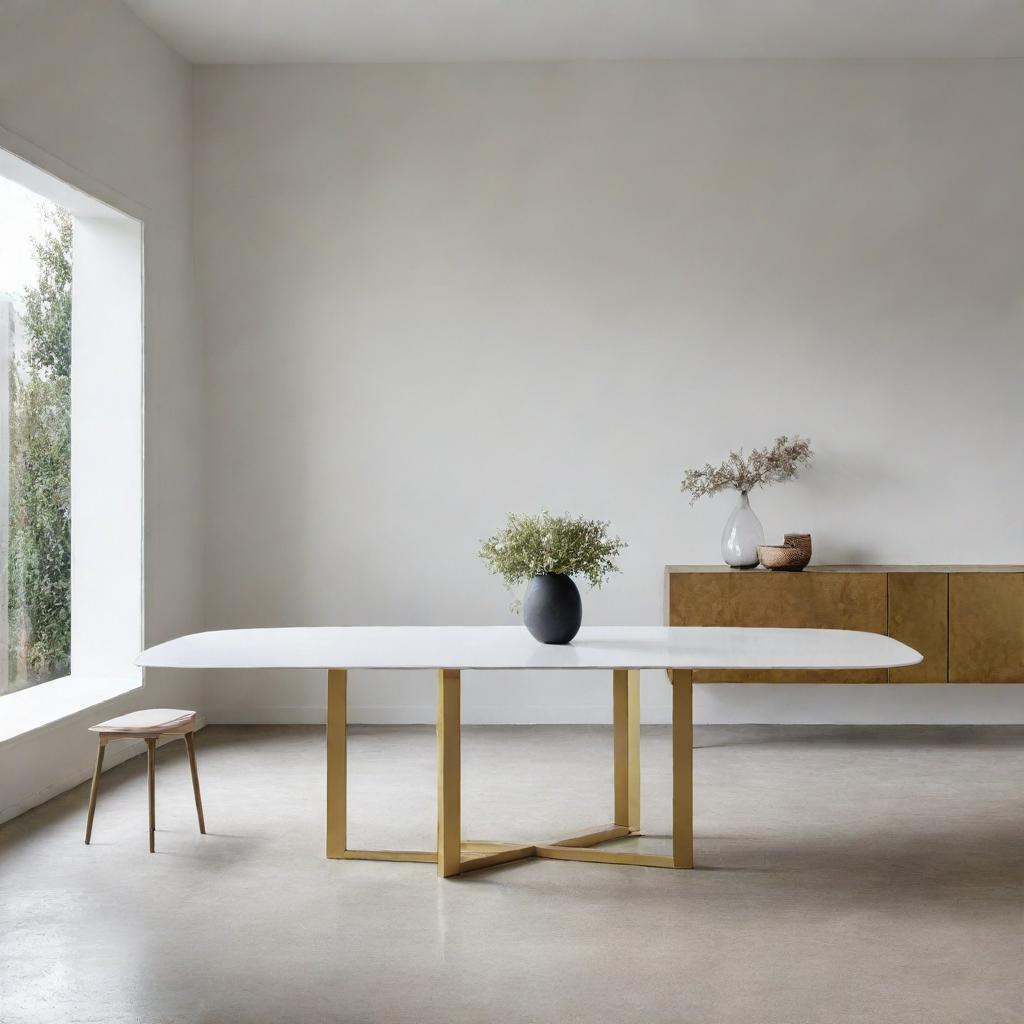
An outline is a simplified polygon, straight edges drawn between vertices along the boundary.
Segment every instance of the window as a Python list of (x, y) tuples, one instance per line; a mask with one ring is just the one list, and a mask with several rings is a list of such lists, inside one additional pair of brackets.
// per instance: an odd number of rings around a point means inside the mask
[(51, 681), (119, 680), (137, 685), (142, 675), (132, 662), (142, 644), (142, 225), (139, 220), (80, 191), (5, 150), (0, 150), (0, 371), (7, 386), (0, 388), (0, 699), (18, 700)]
[(71, 315), (72, 221), (69, 212), (7, 179), (0, 179), (0, 309), (0, 366), (6, 386), (0, 393), (0, 462), (0, 508), (7, 510), (0, 520), (0, 552), (4, 584), (0, 590), (0, 632), (5, 638), (6, 658), (0, 659), (0, 694), (69, 674), (71, 638), (71, 518), (70, 495), (71, 449)]

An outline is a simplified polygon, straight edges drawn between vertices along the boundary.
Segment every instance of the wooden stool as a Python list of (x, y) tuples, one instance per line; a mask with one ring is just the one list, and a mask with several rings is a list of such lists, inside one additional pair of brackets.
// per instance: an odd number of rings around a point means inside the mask
[(205, 826), (195, 756), (193, 732), (195, 727), (196, 712), (171, 709), (149, 709), (126, 714), (95, 725), (89, 730), (99, 734), (99, 744), (88, 809), (85, 844), (90, 842), (105, 747), (108, 741), (115, 738), (144, 738), (148, 749), (149, 845), (150, 853), (155, 850), (155, 759), (157, 739), (162, 736), (182, 736), (187, 746), (200, 833), (205, 835)]

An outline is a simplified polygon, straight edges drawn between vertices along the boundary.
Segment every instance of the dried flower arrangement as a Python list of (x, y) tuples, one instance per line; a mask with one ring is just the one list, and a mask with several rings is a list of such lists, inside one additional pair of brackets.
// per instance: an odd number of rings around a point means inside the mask
[(582, 577), (598, 589), (610, 574), (619, 571), (615, 559), (627, 545), (620, 538), (608, 536), (609, 523), (580, 517), (553, 516), (546, 509), (539, 515), (529, 516), (509, 514), (506, 526), (482, 544), (479, 554), (493, 573), (499, 575), (510, 589), (539, 575), (551, 573)]
[(724, 490), (735, 490), (746, 494), (755, 487), (784, 482), (794, 478), (811, 462), (813, 455), (809, 440), (796, 435), (791, 437), (784, 435), (777, 438), (772, 446), (753, 450), (745, 456), (742, 448), (733, 452), (717, 467), (707, 464), (702, 468), (687, 470), (680, 487), (682, 491), (691, 495), (690, 504), (694, 504), (699, 498), (714, 495)]

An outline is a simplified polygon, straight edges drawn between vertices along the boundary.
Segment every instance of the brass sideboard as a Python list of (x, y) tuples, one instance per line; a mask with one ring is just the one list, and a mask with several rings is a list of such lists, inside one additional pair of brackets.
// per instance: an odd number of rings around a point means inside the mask
[(820, 673), (793, 671), (695, 671), (694, 682), (941, 683), (1024, 683), (1024, 566), (975, 566), (815, 565), (798, 572), (732, 569), (725, 566), (666, 566), (666, 623), (673, 626), (730, 626), (844, 628), (886, 634), (922, 652), (923, 662), (911, 667), (885, 670)]

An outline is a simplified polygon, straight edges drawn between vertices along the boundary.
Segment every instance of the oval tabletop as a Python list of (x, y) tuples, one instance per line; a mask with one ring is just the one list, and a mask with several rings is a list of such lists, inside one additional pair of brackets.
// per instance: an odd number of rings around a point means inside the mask
[(534, 640), (522, 626), (356, 626), (350, 627), (284, 627), (211, 631), (184, 636), (145, 650), (136, 661), (140, 666), (178, 668), (279, 668), (302, 669), (359, 668), (557, 669), (607, 668), (754, 669), (871, 669), (908, 666), (919, 663), (923, 656), (903, 643), (881, 634), (833, 629), (609, 626), (583, 627), (570, 645), (544, 645)]

